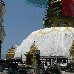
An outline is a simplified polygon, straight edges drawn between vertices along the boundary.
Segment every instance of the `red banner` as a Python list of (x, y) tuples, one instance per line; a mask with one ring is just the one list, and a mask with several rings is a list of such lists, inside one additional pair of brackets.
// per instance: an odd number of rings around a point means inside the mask
[(62, 0), (62, 14), (66, 16), (73, 16), (74, 18), (74, 0)]

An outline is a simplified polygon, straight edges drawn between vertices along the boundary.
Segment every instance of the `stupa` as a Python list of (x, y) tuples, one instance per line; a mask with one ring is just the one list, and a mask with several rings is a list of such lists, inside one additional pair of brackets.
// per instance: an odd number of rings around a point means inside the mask
[(6, 56), (6, 58), (7, 60), (12, 59), (14, 59), (15, 52), (15, 48), (13, 46), (9, 49), (8, 50)]
[(25, 39), (23, 41), (20, 46), (17, 47), (15, 53), (15, 57), (21, 57), (21, 53), (22, 55), (22, 59), (25, 60), (25, 58), (24, 54), (29, 51), (30, 51), (30, 48), (34, 41), (35, 41), (36, 47), (37, 45), (38, 50), (40, 50), (40, 55), (43, 56), (61, 56), (70, 57), (70, 52), (69, 50), (71, 46), (72, 42), (74, 39), (74, 30), (73, 26), (74, 26), (73, 20), (73, 16), (69, 16), (65, 15), (62, 14), (62, 4), (61, 0), (48, 0), (48, 4), (47, 9), (46, 16), (43, 21), (43, 24), (44, 28), (33, 32)]

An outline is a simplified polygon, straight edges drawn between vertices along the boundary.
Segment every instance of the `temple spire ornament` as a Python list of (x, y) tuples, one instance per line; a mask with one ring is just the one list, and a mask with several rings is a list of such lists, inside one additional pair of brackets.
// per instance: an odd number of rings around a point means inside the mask
[[(67, 11), (62, 8), (66, 7), (63, 3), (62, 1), (64, 0), (48, 0), (48, 1), (47, 5), (48, 4), (47, 6), (46, 13), (45, 17), (43, 21), (44, 21), (43, 25), (45, 28), (48, 27), (74, 27), (74, 17), (73, 16), (63, 15), (64, 14), (69, 12), (66, 12)], [(65, 12), (65, 13), (63, 12), (64, 10)]]
[(9, 49), (8, 50), (6, 56), (6, 58), (7, 60), (14, 59), (15, 52), (15, 48), (13, 46)]

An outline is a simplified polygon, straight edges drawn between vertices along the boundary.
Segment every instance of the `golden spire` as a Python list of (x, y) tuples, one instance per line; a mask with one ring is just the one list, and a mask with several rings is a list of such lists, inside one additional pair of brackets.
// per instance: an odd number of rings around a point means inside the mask
[[(35, 62), (34, 54), (37, 49), (37, 48), (35, 44), (35, 40), (34, 42), (30, 48), (30, 51), (28, 52), (25, 53), (27, 54), (23, 54), (26, 56), (26, 66), (27, 66), (31, 67)], [(28, 62), (30, 59), (30, 62), (32, 62), (29, 66)]]
[(37, 48), (35, 44), (35, 40), (33, 44), (30, 48), (30, 51), (28, 51), (33, 53), (36, 49), (37, 51)]
[(9, 49), (8, 50), (8, 51), (6, 55), (6, 59), (14, 59), (15, 52), (15, 48), (13, 46)]

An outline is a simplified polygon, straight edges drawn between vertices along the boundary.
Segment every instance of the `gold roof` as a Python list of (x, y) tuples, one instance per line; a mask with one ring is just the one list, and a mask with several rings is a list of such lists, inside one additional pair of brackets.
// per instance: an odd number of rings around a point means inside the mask
[(8, 50), (7, 54), (15, 54), (15, 48), (13, 48), (13, 46), (9, 49)]

